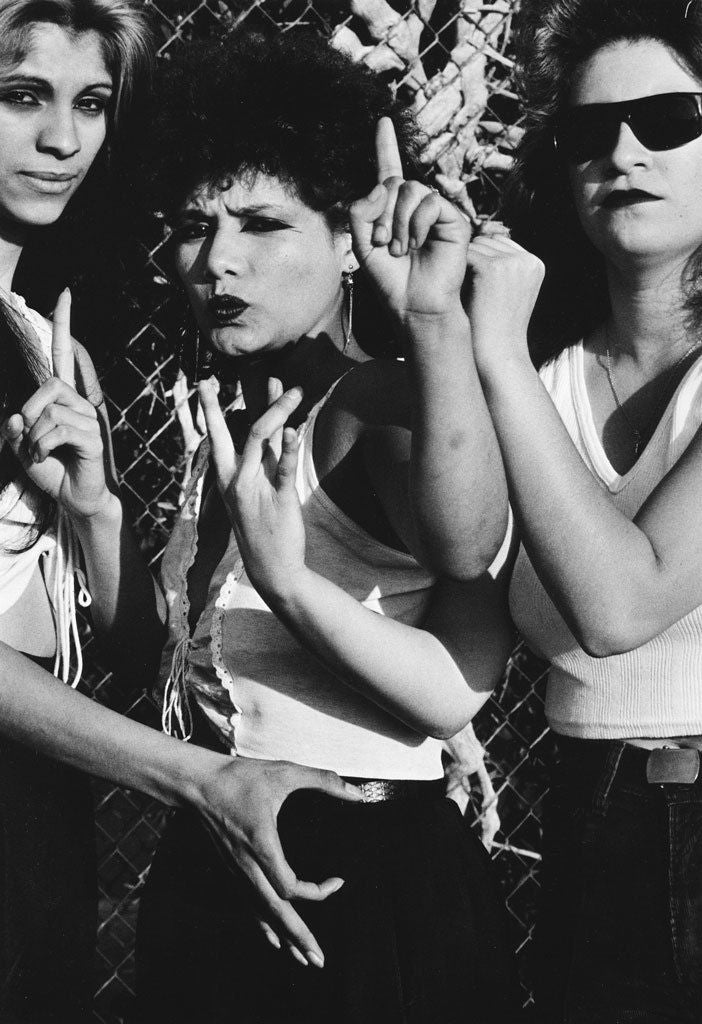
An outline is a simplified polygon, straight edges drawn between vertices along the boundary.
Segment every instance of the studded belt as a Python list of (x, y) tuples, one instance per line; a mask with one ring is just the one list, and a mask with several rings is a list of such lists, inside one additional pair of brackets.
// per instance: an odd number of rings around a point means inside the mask
[(347, 782), (351, 783), (361, 790), (364, 803), (375, 803), (402, 800), (432, 800), (441, 799), (445, 794), (445, 782), (443, 778), (428, 781), (372, 779), (345, 777)]

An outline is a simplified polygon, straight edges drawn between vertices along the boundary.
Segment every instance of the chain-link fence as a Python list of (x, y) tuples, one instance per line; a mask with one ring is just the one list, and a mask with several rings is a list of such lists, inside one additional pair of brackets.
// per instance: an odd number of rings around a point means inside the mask
[[(162, 60), (193, 38), (229, 33), (244, 24), (284, 32), (301, 25), (311, 26), (388, 79), (414, 107), (426, 139), (422, 158), (436, 187), (457, 202), (477, 228), (496, 214), (501, 187), (520, 134), (518, 102), (512, 85), (512, 39), (517, 0), (392, 0), (259, 0), (161, 0), (149, 4), (156, 23)], [(104, 370), (103, 381), (109, 404), (117, 460), (124, 492), (139, 539), (155, 565), (177, 505), (183, 454), (182, 432), (174, 410), (173, 389), (176, 376), (175, 336), (178, 302), (159, 269), (159, 225), (149, 227), (143, 240), (143, 269), (132, 290), (137, 324), (128, 343)], [(505, 679), (476, 721), (476, 731), (488, 752), (488, 767), (498, 794), (501, 825), (493, 849), (511, 919), (528, 1003), (530, 982), (529, 952), (537, 890), (540, 806), (544, 794), (548, 740), (543, 713), (543, 668), (522, 648), (517, 647)], [(97, 783), (101, 902), (96, 1019), (111, 1024), (123, 1020), (133, 986), (134, 922), (140, 889), (165, 813), (156, 803), (136, 794)], [(156, 726), (154, 713), (144, 696), (135, 701), (134, 679), (127, 685), (104, 670), (89, 640), (88, 684), (99, 700)]]

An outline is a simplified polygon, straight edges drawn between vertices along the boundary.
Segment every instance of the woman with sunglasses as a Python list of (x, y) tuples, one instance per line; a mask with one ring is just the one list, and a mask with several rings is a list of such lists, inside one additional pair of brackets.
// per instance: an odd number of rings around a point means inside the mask
[[(702, 7), (668, 0), (536, 0), (523, 8), (523, 85), (527, 103), (526, 128), (507, 210), (515, 231), (530, 253), (509, 239), (477, 239), (468, 252), (472, 283), (468, 301), (476, 363), (501, 447), (521, 542), (510, 586), (511, 615), (530, 645), (551, 663), (545, 711), (556, 736), (558, 756), (544, 821), (543, 905), (539, 926), (538, 1020), (544, 1024), (699, 1021), (702, 994), (702, 358)], [(540, 371), (533, 369), (526, 331), (545, 269), (545, 280), (530, 325)]]

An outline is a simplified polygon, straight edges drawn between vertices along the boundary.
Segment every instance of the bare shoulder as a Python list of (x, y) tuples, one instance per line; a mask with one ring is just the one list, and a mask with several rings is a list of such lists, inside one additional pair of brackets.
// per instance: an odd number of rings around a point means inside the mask
[(403, 361), (374, 359), (358, 365), (342, 379), (332, 395), (329, 403), (331, 416), (352, 417), (358, 424), (360, 429), (367, 428), (397, 427), (411, 429), (411, 391), (407, 367)]

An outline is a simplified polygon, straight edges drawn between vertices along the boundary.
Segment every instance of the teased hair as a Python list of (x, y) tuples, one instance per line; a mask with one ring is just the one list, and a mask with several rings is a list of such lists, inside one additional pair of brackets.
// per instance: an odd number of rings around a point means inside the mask
[[(519, 84), (526, 110), (525, 132), (504, 200), (505, 219), (512, 225), (514, 238), (545, 261), (546, 276), (531, 324), (531, 343), (538, 364), (579, 340), (607, 316), (609, 307), (603, 259), (584, 235), (576, 213), (565, 168), (555, 149), (553, 139), (554, 126), (567, 107), (574, 76), (579, 66), (600, 48), (617, 41), (651, 39), (661, 42), (692, 75), (702, 81), (702, 4), (697, 0), (560, 0), (523, 0), (521, 15)], [(691, 260), (686, 273), (687, 306), (690, 325), (702, 329), (702, 255), (699, 250)]]
[[(296, 29), (270, 37), (259, 32), (241, 31), (218, 41), (189, 45), (162, 69), (143, 143), (133, 148), (139, 160), (134, 183), (146, 190), (145, 203), (164, 213), (167, 221), (194, 190), (202, 186), (223, 187), (236, 176), (263, 173), (279, 179), (310, 208), (325, 215), (331, 231), (345, 227), (349, 202), (368, 193), (376, 182), (374, 133), (380, 116), (392, 116), (407, 176), (418, 176), (419, 133), (409, 111), (399, 103), (383, 79), (363, 65), (356, 63), (311, 31)], [(362, 322), (370, 314), (371, 298), (366, 294), (356, 308), (355, 330), (359, 341), (371, 354), (381, 354), (373, 338), (389, 329), (373, 303), (374, 331), (365, 331)]]
[(240, 173), (264, 172), (292, 186), (304, 202), (314, 210), (328, 212), (368, 192), (375, 182), (374, 135), (378, 118), (392, 115), (405, 160), (413, 167), (416, 153), (416, 130), (408, 112), (403, 109), (380, 78), (363, 65), (355, 63), (312, 32), (296, 30), (269, 38), (260, 33), (243, 32), (209, 43), (191, 45), (165, 68), (149, 125), (149, 150), (147, 172), (153, 201), (168, 213), (177, 208), (194, 188), (207, 183), (215, 186)]

